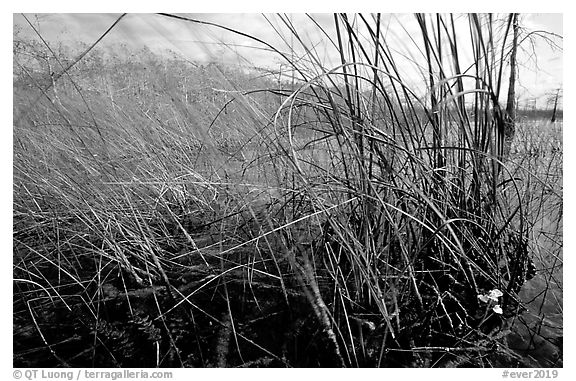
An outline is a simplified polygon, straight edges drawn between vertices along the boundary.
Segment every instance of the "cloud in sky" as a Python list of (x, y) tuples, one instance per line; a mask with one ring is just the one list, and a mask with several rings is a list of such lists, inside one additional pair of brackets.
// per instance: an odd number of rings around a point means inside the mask
[[(278, 68), (281, 62), (278, 55), (271, 53), (267, 47), (245, 36), (212, 26), (193, 23), (152, 14), (128, 14), (102, 42), (101, 47), (123, 43), (130, 47), (137, 49), (145, 46), (156, 52), (171, 50), (189, 60), (200, 62), (221, 61), (229, 63)], [(212, 13), (214, 14), (189, 14), (184, 17), (216, 24), (256, 37), (269, 43), (281, 51), (290, 54), (291, 46), (295, 47), (296, 56), (304, 55), (304, 49), (297, 39), (289, 33), (289, 27), (294, 27), (307, 47), (313, 49), (325, 67), (330, 68), (339, 65), (339, 55), (332, 45), (337, 41), (333, 14), (316, 14), (309, 16), (303, 14), (277, 15)], [(543, 98), (553, 90), (562, 86), (563, 58), (561, 51), (552, 49), (542, 38), (523, 42), (519, 57), (519, 86), (517, 92), (521, 99)], [(420, 48), (422, 43), (418, 25), (413, 14), (384, 14), (382, 18), (382, 32), (397, 57), (397, 64), (404, 72), (405, 77), (415, 86), (422, 82), (423, 68), (419, 66), (424, 54)], [(118, 18), (120, 14), (51, 14), (38, 16), (40, 31), (47, 41), (69, 43), (74, 41), (93, 42)], [(562, 14), (523, 14), (521, 20), (522, 25), (533, 31), (539, 30), (563, 35)], [(461, 54), (464, 60), (472, 58), (470, 47), (467, 17), (455, 15), (457, 28), (461, 29), (460, 38)], [(21, 28), (23, 35), (35, 36), (22, 15), (14, 15), (14, 25)], [(360, 36), (368, 36), (367, 29), (359, 27)], [(34, 22), (34, 15), (27, 15), (30, 21)], [(562, 40), (556, 40), (561, 46)]]

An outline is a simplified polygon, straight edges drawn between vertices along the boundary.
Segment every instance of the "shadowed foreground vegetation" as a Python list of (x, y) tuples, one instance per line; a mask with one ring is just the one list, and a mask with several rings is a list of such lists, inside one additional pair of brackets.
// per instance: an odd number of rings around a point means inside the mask
[[(510, 39), (497, 40), (493, 20), (479, 15), (466, 16), (475, 62), (467, 68), (459, 60), (453, 17), (419, 16), (420, 48), (428, 67), (423, 69), (424, 98), (406, 83), (380, 29), (380, 16), (334, 16), (335, 35), (317, 25), (341, 55), (341, 65), (325, 68), (312, 47), (302, 56), (281, 54), (291, 71), (278, 73), (213, 64), (200, 65), (144, 51), (116, 56), (95, 49), (62, 75), (78, 52), (18, 39), (14, 45), (14, 366), (141, 367), (357, 367), (435, 367), (562, 366), (562, 123), (521, 117), (511, 122), (498, 103), (509, 52)], [(514, 122), (515, 138), (509, 142), (505, 131)], [(288, 27), (291, 21), (278, 16)]]

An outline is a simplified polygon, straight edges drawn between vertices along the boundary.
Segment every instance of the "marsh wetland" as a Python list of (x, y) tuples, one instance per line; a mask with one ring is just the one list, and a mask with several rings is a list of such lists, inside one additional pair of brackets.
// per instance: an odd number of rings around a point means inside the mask
[[(521, 15), (406, 15), (416, 27), (403, 43), (415, 45), (414, 57), (395, 49), (386, 31), (394, 25), (389, 15), (330, 15), (268, 16), (270, 31), (284, 37), (276, 46), (255, 35), (190, 16), (161, 14), (155, 20), (241, 35), (280, 61), (272, 68), (217, 61), (199, 62), (142, 47), (51, 44), (39, 38), (42, 30), (30, 15), (14, 32), (13, 135), (13, 364), (18, 367), (563, 367), (563, 120), (557, 91), (554, 122), (549, 108), (522, 108), (510, 90), (515, 87), (513, 42), (522, 40)], [(306, 39), (313, 29), (327, 45), (322, 49)], [(415, 78), (408, 75), (405, 61), (414, 65)], [(236, 44), (220, 42), (224, 49), (236, 50)], [(37, 33), (25, 38), (24, 26)], [(116, 18), (120, 26), (131, 15)], [(335, 52), (329, 63), (324, 51)]]

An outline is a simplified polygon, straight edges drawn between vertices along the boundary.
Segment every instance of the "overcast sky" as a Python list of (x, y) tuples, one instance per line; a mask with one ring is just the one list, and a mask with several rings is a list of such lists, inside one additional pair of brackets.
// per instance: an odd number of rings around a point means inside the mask
[[(153, 14), (128, 14), (102, 42), (101, 47), (124, 43), (136, 49), (145, 46), (159, 53), (169, 49), (186, 58), (197, 62), (216, 61), (277, 68), (280, 63), (279, 57), (266, 51), (262, 45), (250, 39), (213, 27), (175, 20)], [(563, 86), (563, 51), (552, 49), (541, 40), (533, 46), (535, 55), (527, 56), (533, 51), (530, 44), (523, 45), (531, 50), (520, 54), (520, 79), (517, 93), (521, 98), (521, 102), (536, 98), (540, 99), (539, 106), (544, 106), (542, 99), (553, 90)], [(45, 39), (54, 44), (59, 42), (70, 43), (77, 41), (91, 43), (100, 37), (118, 18), (120, 14), (48, 14), (41, 15), (27, 14), (28, 19), (33, 23), (38, 22), (40, 32)], [(188, 14), (187, 17), (223, 25), (262, 39), (280, 49), (288, 51), (288, 44), (282, 41), (282, 35), (290, 36), (278, 16), (264, 16), (256, 13), (240, 14)], [(419, 54), (409, 36), (418, 36), (418, 26), (412, 14), (383, 15), (383, 28), (387, 40), (399, 54), (407, 57), (406, 63), (399, 64), (414, 82), (421, 81), (416, 70), (411, 66), (410, 61)], [(334, 20), (331, 14), (313, 14), (316, 24), (303, 14), (294, 14), (289, 17), (308, 46), (315, 46), (326, 68), (338, 65), (338, 56), (325, 37), (319, 33), (318, 24), (330, 34), (334, 34)], [(529, 30), (538, 30), (563, 35), (563, 14), (522, 14), (521, 24)], [(21, 14), (14, 14), (14, 27), (19, 28), (24, 35), (36, 38), (34, 33)], [(462, 38), (469, 38), (465, 15), (456, 19), (465, 33), (459, 33)], [(460, 44), (464, 47), (470, 46), (469, 40), (462, 40)], [(287, 36), (285, 42), (294, 43)], [(562, 47), (562, 41), (557, 39), (557, 43)], [(467, 55), (465, 50), (460, 54)]]

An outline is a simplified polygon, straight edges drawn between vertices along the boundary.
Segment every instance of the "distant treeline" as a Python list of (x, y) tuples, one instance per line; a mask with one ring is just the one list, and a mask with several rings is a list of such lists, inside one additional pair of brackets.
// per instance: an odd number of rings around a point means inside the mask
[[(553, 109), (519, 109), (517, 112), (517, 118), (536, 119), (551, 119), (553, 114)], [(556, 120), (563, 120), (563, 110), (560, 109), (556, 111)]]
[[(75, 81), (83, 91), (101, 91), (105, 92), (113, 90), (128, 93), (132, 96), (147, 94), (151, 99), (160, 93), (168, 91), (171, 96), (179, 98), (188, 103), (197, 103), (199, 99), (221, 106), (235, 96), (237, 84), (245, 92), (262, 92), (262, 103), (269, 103), (272, 108), (280, 106), (284, 98), (303, 83), (291, 83), (286, 73), (262, 68), (250, 69), (230, 66), (222, 63), (199, 63), (183, 59), (173, 52), (158, 54), (146, 48), (136, 51), (131, 51), (124, 46), (117, 46), (104, 50), (96, 48), (64, 73), (62, 68), (68, 66), (86, 46), (67, 46), (62, 44), (54, 51), (49, 51), (40, 43), (15, 37), (14, 44), (14, 56), (13, 83), (14, 89), (45, 89), (58, 82), (59, 87), (77, 88), (69, 80)], [(549, 109), (521, 108), (517, 109), (517, 118), (538, 119), (552, 119), (553, 111), (551, 105)], [(377, 106), (382, 99), (378, 96), (374, 98), (372, 92), (360, 90), (365, 99), (376, 102)], [(342, 87), (332, 89), (333, 95), (345, 93), (346, 89)], [(563, 120), (563, 110), (557, 109), (556, 120)], [(336, 100), (341, 100), (341, 96), (335, 96)], [(397, 104), (394, 109), (403, 107)], [(300, 95), (305, 97), (308, 91)], [(388, 104), (384, 109), (392, 106)]]

